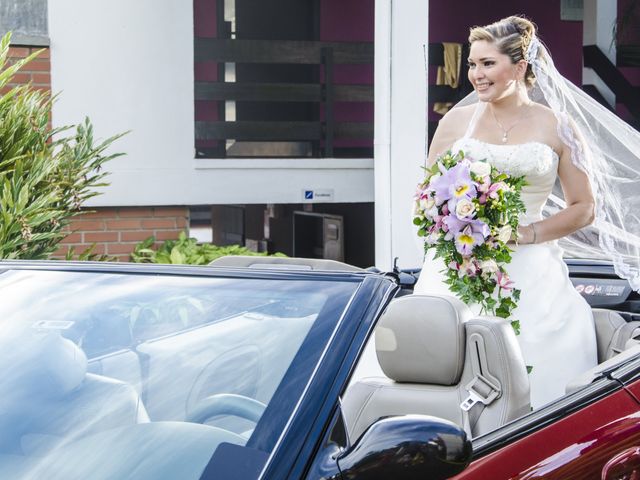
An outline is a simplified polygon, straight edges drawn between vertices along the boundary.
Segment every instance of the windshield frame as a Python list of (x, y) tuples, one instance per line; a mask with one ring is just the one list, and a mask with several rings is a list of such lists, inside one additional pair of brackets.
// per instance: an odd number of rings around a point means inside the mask
[[(361, 318), (354, 318), (354, 312), (359, 311), (360, 307), (353, 305), (354, 298), (361, 296), (362, 285), (373, 276), (382, 277), (369, 273), (301, 271), (297, 270), (266, 270), (239, 268), (110, 264), (96, 263), (0, 261), (0, 275), (8, 270), (79, 272), (107, 274), (159, 275), (176, 276), (192, 276), (229, 279), (261, 279), (281, 281), (303, 281), (336, 282), (335, 293), (322, 309), (299, 349), (285, 375), (269, 403), (269, 407), (279, 411), (278, 415), (269, 416), (268, 409), (262, 419), (274, 421), (264, 422), (260, 421), (256, 427), (257, 435), (252, 437), (245, 447), (252, 449), (270, 447), (267, 451), (269, 458), (261, 457), (264, 469), (268, 468), (269, 464), (293, 423), (296, 416), (300, 411), (312, 384), (316, 381), (320, 368), (343, 325), (349, 319), (358, 322)], [(340, 294), (340, 284), (349, 283), (355, 288), (342, 289), (346, 293)]]

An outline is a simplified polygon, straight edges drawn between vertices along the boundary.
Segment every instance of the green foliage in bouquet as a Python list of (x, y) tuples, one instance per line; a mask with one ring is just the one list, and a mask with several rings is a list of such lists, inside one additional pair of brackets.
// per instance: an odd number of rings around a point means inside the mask
[[(414, 222), (419, 228), (418, 235), (425, 238), (425, 251), (435, 248), (435, 256), (442, 259), (447, 267), (443, 274), (451, 292), (468, 304), (478, 304), (485, 313), (509, 319), (519, 300), (520, 292), (509, 278), (504, 267), (511, 261), (511, 249), (508, 244), (517, 232), (520, 214), (526, 210), (520, 196), (522, 188), (526, 183), (524, 177), (510, 176), (483, 161), (470, 161), (462, 151), (455, 154), (448, 152), (437, 159), (434, 165), (425, 169), (425, 178), (417, 189)], [(519, 334), (519, 324), (515, 319), (512, 323), (515, 331)]]
[[(44, 259), (57, 249), (58, 244), (68, 233), (65, 229), (71, 218), (81, 213), (80, 208), (84, 201), (96, 195), (95, 187), (104, 186), (105, 173), (101, 169), (104, 163), (118, 155), (108, 155), (104, 152), (120, 135), (114, 136), (99, 144), (95, 144), (92, 125), (87, 118), (81, 125), (52, 129), (49, 124), (52, 105), (55, 100), (50, 94), (33, 88), (29, 85), (21, 85), (10, 89), (0, 97), (0, 259)], [(6, 89), (14, 75), (27, 63), (37, 56), (37, 52), (12, 64), (9, 61), (10, 33), (0, 39), (0, 89)]]
[[(205, 265), (222, 256), (235, 255), (268, 256), (268, 253), (254, 252), (242, 246), (237, 245), (223, 246), (219, 246), (208, 243), (199, 244), (196, 239), (187, 237), (186, 232), (181, 232), (177, 240), (167, 240), (156, 250), (152, 249), (156, 238), (152, 236), (137, 244), (131, 256), (132, 262), (141, 263), (180, 264)], [(275, 256), (284, 257), (284, 255), (276, 252)]]

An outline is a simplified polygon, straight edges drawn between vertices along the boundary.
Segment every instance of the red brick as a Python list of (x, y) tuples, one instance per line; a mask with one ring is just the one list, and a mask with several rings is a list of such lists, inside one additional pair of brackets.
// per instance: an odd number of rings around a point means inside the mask
[(49, 59), (43, 59), (37, 58), (25, 65), (22, 70), (25, 71), (33, 71), (46, 72), (50, 72), (51, 68)]
[(119, 262), (130, 262), (130, 255), (114, 255), (114, 261)]
[(27, 73), (16, 73), (12, 78), (10, 84), (14, 85), (27, 83), (32, 80), (31, 79), (31, 75)]
[(69, 245), (60, 245), (59, 248), (50, 256), (57, 258), (64, 258), (69, 249)]
[(137, 217), (141, 218), (146, 217), (154, 217), (154, 212), (153, 208), (123, 208), (118, 211), (118, 216), (123, 218), (128, 217)]
[(144, 218), (141, 222), (142, 228), (151, 229), (170, 229), (176, 227), (175, 219), (152, 219), (144, 220)]
[(66, 244), (73, 243), (81, 243), (83, 242), (81, 233), (72, 233), (68, 235), (62, 240), (62, 243), (68, 243)]
[(106, 244), (108, 254), (128, 254), (133, 251), (135, 247), (135, 243), (114, 243), (112, 244)]
[(149, 230), (145, 231), (120, 232), (121, 237), (121, 241), (125, 242), (139, 242), (145, 240), (151, 236), (153, 236), (154, 232)]
[[(82, 253), (93, 245), (89, 243), (84, 243), (82, 244), (70, 245), (74, 250), (74, 255), (76, 256)], [(96, 244), (93, 248), (92, 253), (97, 254), (104, 254), (106, 250), (104, 244)]]
[(173, 240), (178, 238), (181, 231), (177, 230), (161, 230), (156, 232), (155, 236), (157, 240), (165, 241), (163, 240)]
[(39, 54), (37, 58), (40, 59), (49, 59), (50, 57), (50, 49), (48, 48), (43, 48)]
[(9, 50), (9, 57), (22, 58), (28, 56), (30, 52), (29, 48), (21, 47), (10, 47)]
[(99, 219), (103, 220), (110, 219), (116, 219), (116, 213), (112, 210), (104, 211), (106, 210), (98, 210), (96, 211), (87, 211), (82, 213), (78, 218), (81, 219)]
[(155, 207), (155, 217), (186, 217), (188, 214), (188, 210), (183, 207)]
[(176, 218), (176, 227), (179, 229), (185, 229), (187, 226), (187, 219), (183, 217), (178, 217), (180, 218)]
[(139, 229), (142, 223), (138, 220), (107, 220), (106, 225), (108, 230), (132, 230)]
[(84, 241), (88, 243), (93, 243), (93, 242), (97, 243), (104, 242), (117, 242), (119, 234), (118, 232), (101, 232), (97, 233), (84, 233)]
[(105, 231), (105, 222), (96, 220), (87, 220), (77, 219), (72, 221), (71, 225), (71, 229), (75, 231)]
[(51, 77), (49, 73), (33, 73), (32, 76), (33, 83), (39, 85), (50, 85), (51, 83)]

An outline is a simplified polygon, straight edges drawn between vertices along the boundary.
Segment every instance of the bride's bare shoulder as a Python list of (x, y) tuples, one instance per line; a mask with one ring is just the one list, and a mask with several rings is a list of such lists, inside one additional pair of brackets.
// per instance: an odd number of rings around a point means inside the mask
[(443, 130), (450, 135), (459, 135), (455, 138), (458, 138), (464, 134), (466, 127), (470, 121), (474, 111), (475, 105), (465, 105), (467, 106), (456, 107), (449, 110), (439, 122), (438, 129)]
[(540, 140), (549, 145), (558, 153), (562, 150), (562, 143), (557, 132), (557, 119), (552, 109), (542, 104), (535, 103), (533, 106), (534, 112), (532, 126), (537, 133), (542, 137)]

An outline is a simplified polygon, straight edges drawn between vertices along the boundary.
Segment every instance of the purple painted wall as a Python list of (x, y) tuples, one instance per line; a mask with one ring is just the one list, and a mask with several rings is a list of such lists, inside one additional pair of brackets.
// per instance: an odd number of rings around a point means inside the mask
[[(194, 35), (197, 37), (206, 37), (215, 38), (217, 34), (216, 0), (194, 0)], [(218, 101), (195, 101), (195, 121), (218, 121)], [(195, 62), (194, 67), (194, 78), (196, 82), (201, 81), (218, 81), (217, 67), (217, 63), (213, 62)], [(217, 141), (198, 140), (195, 147), (212, 147), (216, 145)]]
[[(560, 0), (549, 0), (534, 2), (527, 0), (506, 0), (457, 2), (449, 0), (429, 0), (429, 43), (450, 42), (466, 43), (470, 26), (485, 25), (514, 14), (521, 14), (532, 20), (538, 27), (540, 37), (549, 49), (560, 72), (577, 85), (581, 85), (582, 69), (582, 22), (564, 21), (560, 20)], [(435, 83), (435, 67), (430, 67), (429, 84)], [(430, 110), (429, 115), (430, 120), (436, 120), (442, 117)]]
[[(374, 42), (374, 28), (375, 0), (322, 0), (320, 4), (320, 41), (349, 42)], [(359, 84), (372, 85), (374, 80), (374, 65), (335, 65), (334, 70), (334, 83), (339, 84)], [(374, 114), (373, 102), (369, 103), (353, 103), (337, 102), (334, 107), (334, 114), (336, 122), (373, 122)], [(366, 147), (373, 145), (371, 140), (336, 141), (336, 146)]]

